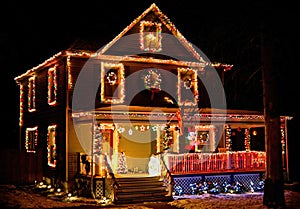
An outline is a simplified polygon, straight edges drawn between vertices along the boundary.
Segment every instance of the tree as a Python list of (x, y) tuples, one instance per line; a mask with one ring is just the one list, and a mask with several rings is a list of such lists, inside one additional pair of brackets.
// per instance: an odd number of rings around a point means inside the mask
[(282, 51), (280, 47), (279, 34), (277, 32), (278, 25), (274, 16), (267, 14), (262, 23), (261, 42), (262, 73), (263, 85), (263, 100), (264, 106), (265, 128), (266, 161), (266, 173), (264, 195), (262, 203), (270, 208), (275, 208), (285, 206), (284, 189), (284, 183), (282, 163), (280, 127), (279, 88), (279, 72), (281, 68), (281, 59), (280, 52)]
[(121, 152), (119, 158), (118, 162), (118, 166), (117, 173), (122, 174), (126, 174), (128, 172), (127, 165), (126, 156), (124, 152)]

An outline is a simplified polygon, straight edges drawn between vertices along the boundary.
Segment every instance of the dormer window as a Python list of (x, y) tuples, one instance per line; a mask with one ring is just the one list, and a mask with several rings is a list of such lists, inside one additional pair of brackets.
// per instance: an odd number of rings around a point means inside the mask
[(162, 38), (161, 33), (161, 23), (158, 23), (150, 21), (141, 21), (140, 26), (140, 47), (142, 51), (149, 52), (158, 52), (162, 50), (161, 41)]

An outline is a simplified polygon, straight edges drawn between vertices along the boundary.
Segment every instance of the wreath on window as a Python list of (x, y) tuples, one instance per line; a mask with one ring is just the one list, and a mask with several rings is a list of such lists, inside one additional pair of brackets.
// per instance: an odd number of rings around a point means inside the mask
[(183, 82), (183, 84), (186, 90), (187, 89), (191, 89), (193, 85), (192, 79), (190, 78), (185, 78)]

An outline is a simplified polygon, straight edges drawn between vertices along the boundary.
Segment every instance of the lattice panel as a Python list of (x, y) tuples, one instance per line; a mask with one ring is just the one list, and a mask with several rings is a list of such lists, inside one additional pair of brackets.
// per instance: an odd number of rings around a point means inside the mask
[(210, 176), (205, 176), (205, 179), (203, 179), (207, 182), (210, 181), (214, 183), (219, 183), (217, 184), (221, 185), (225, 182), (230, 183), (231, 181), (231, 176), (229, 175), (212, 175)]
[(78, 165), (77, 167), (78, 161), (78, 154), (76, 153), (68, 153), (68, 175), (71, 177), (75, 177), (75, 176), (78, 172)]
[(102, 198), (104, 195), (104, 180), (96, 180), (95, 190), (95, 194), (96, 198)]
[(176, 186), (180, 186), (182, 189), (182, 193), (185, 194), (191, 194), (192, 192), (191, 187), (190, 189), (190, 184), (196, 183), (198, 184), (202, 179), (202, 177), (200, 176), (196, 176), (194, 177), (182, 177), (174, 178), (175, 183), (174, 185), (174, 189)]
[(238, 174), (234, 175), (234, 179), (235, 183), (236, 181), (240, 182), (243, 186), (245, 186), (247, 190), (250, 190), (251, 188), (251, 182), (250, 184), (251, 180), (254, 184), (254, 187), (257, 187), (259, 182), (260, 182), (261, 178), (260, 180), (260, 174)]

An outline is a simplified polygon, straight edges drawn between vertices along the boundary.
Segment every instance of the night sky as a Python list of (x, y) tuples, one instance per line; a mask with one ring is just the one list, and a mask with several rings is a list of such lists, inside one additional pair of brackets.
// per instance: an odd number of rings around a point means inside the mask
[(300, 22), (297, 7), (286, 2), (280, 5), (269, 4), (263, 1), (242, 1), (238, 4), (227, 2), (222, 3), (215, 1), (195, 1), (187, 0), (183, 1), (173, 0), (149, 1), (145, 0), (99, 1), (41, 1), (37, 2), (19, 1), (9, 1), (1, 4), (0, 46), (2, 102), (3, 122), (7, 140), (2, 147), (9, 147), (17, 145), (17, 139), (19, 108), (19, 90), (13, 78), (41, 63), (58, 52), (67, 48), (77, 39), (88, 39), (110, 41), (154, 2), (183, 35), (189, 41), (203, 51), (210, 60), (234, 65), (233, 70), (226, 75), (225, 87), (228, 91), (227, 99), (229, 107), (238, 108), (247, 108), (260, 109), (262, 104), (261, 75), (260, 46), (260, 35), (262, 18), (269, 17), (281, 57), (277, 61), (284, 66), (279, 73), (280, 79), (280, 88), (279, 95), (281, 103), (281, 110), (283, 115), (290, 115), (295, 117), (292, 126), (299, 127), (299, 113), (297, 101), (299, 97), (297, 83), (299, 82), (296, 73), (299, 69), (299, 37), (298, 27)]

